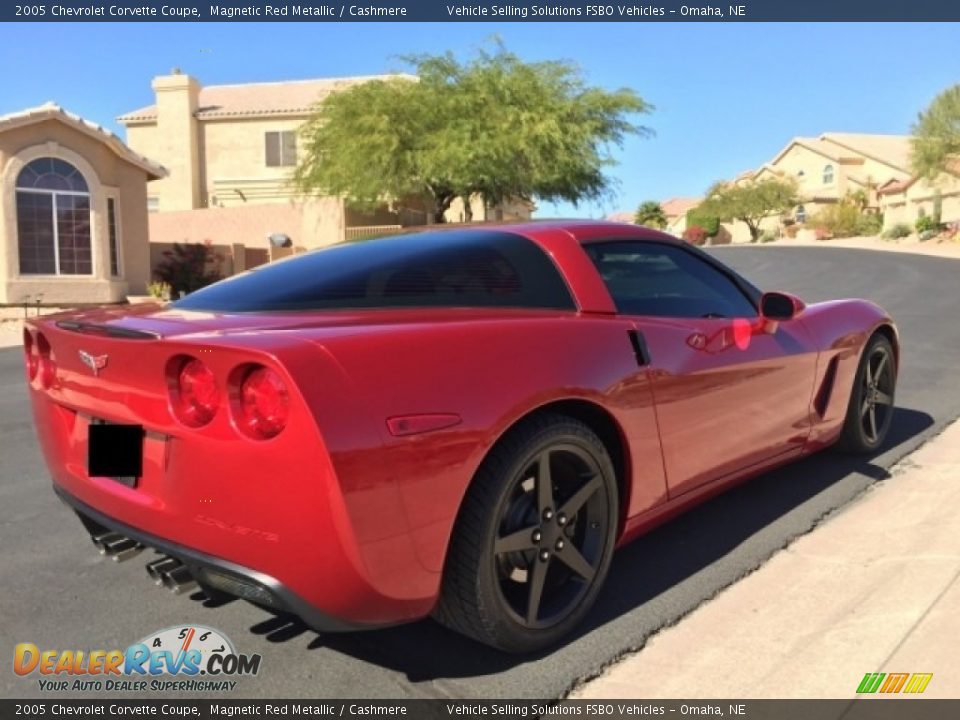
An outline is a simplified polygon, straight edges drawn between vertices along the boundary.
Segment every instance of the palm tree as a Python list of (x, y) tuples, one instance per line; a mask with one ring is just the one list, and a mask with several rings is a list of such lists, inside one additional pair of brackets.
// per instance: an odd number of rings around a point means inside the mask
[(658, 229), (662, 229), (666, 227), (667, 223), (667, 218), (660, 203), (652, 200), (642, 202), (636, 211), (634, 218), (635, 223), (641, 225)]

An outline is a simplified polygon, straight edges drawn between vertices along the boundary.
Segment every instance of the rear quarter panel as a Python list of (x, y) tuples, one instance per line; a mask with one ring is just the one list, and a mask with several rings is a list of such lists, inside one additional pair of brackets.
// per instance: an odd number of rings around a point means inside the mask
[[(436, 590), (450, 535), (463, 497), (477, 468), (496, 441), (520, 418), (555, 401), (577, 399), (605, 408), (622, 430), (628, 491), (622, 514), (631, 516), (667, 497), (648, 375), (639, 367), (627, 334), (630, 323), (614, 318), (559, 313), (551, 317), (494, 319), (466, 322), (435, 322), (394, 327), (359, 328), (350, 334), (317, 332), (313, 338), (343, 369), (340, 387), (301, 383), (301, 391), (310, 402), (334, 464), (361, 551), (373, 577), (402, 561), (396, 538), (410, 538), (424, 581)], [(462, 421), (454, 427), (418, 435), (394, 438), (387, 429), (387, 418), (421, 413), (456, 413)]]

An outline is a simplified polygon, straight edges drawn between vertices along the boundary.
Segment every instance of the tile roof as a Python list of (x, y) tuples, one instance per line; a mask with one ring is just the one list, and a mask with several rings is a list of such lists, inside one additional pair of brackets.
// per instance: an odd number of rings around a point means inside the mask
[(169, 173), (164, 167), (133, 151), (116, 135), (109, 130), (78, 115), (67, 111), (53, 101), (43, 105), (29, 108), (0, 116), (0, 132), (7, 129), (49, 120), (57, 120), (82, 132), (104, 143), (116, 154), (128, 162), (141, 168), (153, 179), (163, 178)]
[[(244, 116), (303, 116), (309, 114), (315, 104), (333, 92), (359, 83), (397, 78), (415, 80), (416, 76), (405, 74), (387, 74), (380, 75), (225, 85), (213, 85), (199, 88), (199, 106), (195, 116), (199, 119)], [(128, 112), (118, 117), (117, 121), (124, 124), (156, 121), (157, 109), (155, 104)]]
[(904, 135), (841, 133), (828, 132), (821, 135), (820, 139), (853, 151), (869, 158), (883, 162), (905, 172), (911, 172), (911, 161), (912, 149), (910, 136)]
[(669, 218), (673, 218), (685, 215), (687, 211), (701, 203), (703, 199), (697, 198), (681, 197), (671, 198), (661, 203), (664, 214)]
[(630, 223), (634, 223), (635, 215), (633, 212), (625, 211), (608, 214), (605, 218), (605, 220), (613, 222)]

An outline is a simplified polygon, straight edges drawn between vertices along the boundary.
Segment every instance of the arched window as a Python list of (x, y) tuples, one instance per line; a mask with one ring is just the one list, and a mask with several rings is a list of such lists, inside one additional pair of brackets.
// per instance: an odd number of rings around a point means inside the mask
[(799, 205), (796, 209), (795, 216), (795, 221), (800, 224), (806, 223), (807, 216), (805, 208), (803, 205)]
[(823, 173), (823, 184), (826, 185), (832, 184), (834, 181), (834, 167), (831, 163), (824, 166)]
[(81, 173), (72, 165), (60, 159), (46, 157), (37, 159), (27, 164), (20, 172), (16, 181), (16, 202), (20, 274), (71, 275), (92, 275), (91, 232), (91, 203), (88, 185)]

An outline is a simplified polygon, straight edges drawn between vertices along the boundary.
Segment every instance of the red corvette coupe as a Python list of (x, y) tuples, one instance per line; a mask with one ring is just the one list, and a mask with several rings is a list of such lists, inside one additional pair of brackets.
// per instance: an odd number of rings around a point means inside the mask
[(891, 422), (899, 348), (896, 327), (883, 309), (860, 299), (806, 305), (787, 293), (763, 292), (705, 253), (661, 233), (635, 226), (593, 222), (554, 222), (438, 230), (331, 247), (265, 266), (207, 287), (171, 304), (87, 310), (29, 320), (24, 338), (27, 373), (39, 439), (58, 495), (76, 511), (101, 552), (119, 561), (150, 547), (161, 554), (147, 566), (152, 578), (176, 591), (195, 583), (208, 593), (225, 593), (298, 616), (318, 631), (372, 628), (432, 616), (450, 627), (502, 650), (524, 652), (554, 644), (586, 615), (605, 579), (615, 547), (732, 483), (838, 442), (850, 451), (871, 452), (883, 442)]

